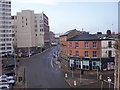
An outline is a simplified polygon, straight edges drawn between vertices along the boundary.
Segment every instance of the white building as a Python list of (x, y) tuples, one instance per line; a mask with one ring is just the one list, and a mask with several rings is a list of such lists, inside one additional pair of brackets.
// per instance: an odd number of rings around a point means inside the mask
[(11, 23), (11, 0), (0, 0), (0, 57), (2, 54), (2, 56), (8, 53), (12, 53), (13, 51), (12, 38)]
[(13, 20), (11, 21), (15, 22), (14, 25), (15, 28), (16, 26), (16, 29), (14, 29), (15, 35), (15, 39), (17, 47), (18, 48), (22, 48), (37, 47), (41, 47), (45, 46), (45, 43), (48, 42), (49, 42), (49, 29), (48, 18), (44, 13), (36, 14), (35, 14), (33, 10), (22, 10), (22, 12), (18, 12), (16, 17), (18, 18), (13, 18)]
[(115, 41), (112, 37), (111, 39), (109, 38), (110, 39), (105, 38), (101, 40), (101, 50), (102, 54), (101, 52), (102, 55), (100, 55), (104, 58), (116, 57), (115, 56), (115, 48), (114, 47)]

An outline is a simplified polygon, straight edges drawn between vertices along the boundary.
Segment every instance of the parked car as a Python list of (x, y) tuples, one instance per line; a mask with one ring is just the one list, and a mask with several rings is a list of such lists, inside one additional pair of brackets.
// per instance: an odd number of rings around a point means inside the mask
[(14, 76), (12, 76), (2, 75), (1, 74), (0, 79), (5, 79), (14, 80), (15, 79)]
[(11, 89), (13, 87), (11, 85), (7, 84), (0, 84), (0, 89), (6, 89), (4, 90), (8, 89)]
[(14, 85), (15, 84), (15, 80), (6, 78), (0, 78), (0, 82), (1, 84), (5, 84)]
[(6, 64), (2, 66), (5, 68), (11, 67), (11, 68), (16, 66), (13, 64)]

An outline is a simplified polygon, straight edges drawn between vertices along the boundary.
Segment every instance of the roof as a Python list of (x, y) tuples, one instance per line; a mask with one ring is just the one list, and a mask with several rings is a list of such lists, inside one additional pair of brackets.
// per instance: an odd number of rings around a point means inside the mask
[(70, 30), (61, 35), (59, 36), (66, 36), (71, 32), (74, 30)]
[(78, 35), (74, 37), (67, 40), (68, 41), (99, 41), (100, 40), (97, 35), (87, 34), (80, 34), (82, 35)]
[(100, 34), (96, 35), (100, 38), (102, 39), (100, 40), (112, 40), (119, 36), (118, 34), (113, 34), (108, 36), (105, 34)]

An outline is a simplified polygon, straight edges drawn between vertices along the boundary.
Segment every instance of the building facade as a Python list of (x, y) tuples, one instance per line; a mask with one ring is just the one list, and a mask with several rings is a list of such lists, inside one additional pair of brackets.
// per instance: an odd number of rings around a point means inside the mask
[(11, 22), (11, 0), (0, 0), (0, 56), (4, 56), (5, 54), (9, 54), (13, 53), (13, 50), (12, 37)]
[(95, 69), (100, 68), (100, 49), (101, 43), (99, 38), (95, 35), (88, 34), (84, 34), (82, 35), (76, 36), (67, 40), (68, 42), (68, 64), (70, 68), (74, 68), (73, 67), (77, 69), (92, 70), (97, 70)]
[(80, 35), (81, 33), (81, 32), (75, 29), (73, 30), (67, 31), (67, 32), (61, 35), (60, 36), (60, 48), (59, 55), (60, 53), (59, 58), (61, 61), (62, 65), (66, 66), (67, 68), (68, 66), (68, 55), (67, 57), (68, 50), (68, 46), (67, 48), (68, 44), (67, 39), (68, 41), (68, 39), (73, 37), (77, 35)]
[(14, 30), (13, 30), (15, 35), (14, 42), (15, 40), (14, 44), (16, 44), (16, 47), (19, 48), (26, 48), (27, 50), (27, 48), (31, 49), (29, 48), (43, 47), (47, 48), (49, 45), (49, 25), (48, 18), (43, 12), (39, 14), (35, 14), (34, 11), (30, 10), (23, 10), (20, 12), (18, 12), (16, 18), (11, 18), (13, 19), (12, 22), (14, 22)]

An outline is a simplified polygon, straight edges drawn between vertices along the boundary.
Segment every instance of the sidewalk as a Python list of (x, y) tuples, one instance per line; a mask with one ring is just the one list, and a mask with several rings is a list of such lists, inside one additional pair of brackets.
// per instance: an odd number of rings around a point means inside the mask
[[(101, 82), (98, 78), (99, 78), (99, 76), (97, 77), (97, 71), (84, 71), (84, 74), (82, 75), (80, 74), (80, 70), (76, 70), (72, 72), (72, 70), (68, 69), (70, 68), (64, 67), (62, 66), (61, 68), (64, 73), (64, 75), (67, 74), (67, 77), (64, 78), (69, 85), (73, 88), (100, 88)], [(113, 71), (107, 71), (105, 72), (99, 72), (98, 76), (99, 74), (100, 76), (100, 74), (103, 75), (107, 76), (108, 75), (113, 74)], [(104, 87), (106, 87), (105, 85)]]
[(17, 69), (17, 73), (16, 71), (17, 75), (16, 73), (17, 78), (16, 76), (16, 82), (14, 87), (12, 88), (26, 88), (27, 87), (25, 81), (24, 82), (25, 78), (25, 74), (24, 76), (25, 72), (24, 69), (25, 71), (25, 67), (21, 66), (20, 65)]

